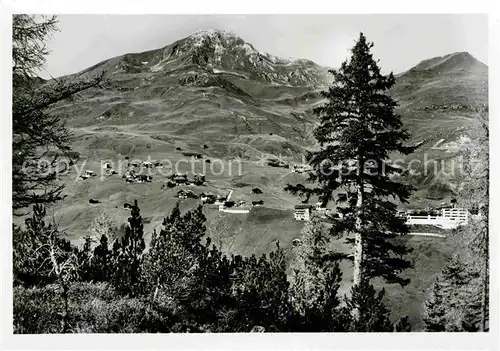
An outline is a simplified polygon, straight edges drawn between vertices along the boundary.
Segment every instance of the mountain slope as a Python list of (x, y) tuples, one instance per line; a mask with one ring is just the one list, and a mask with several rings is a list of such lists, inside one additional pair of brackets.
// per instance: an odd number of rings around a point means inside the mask
[(466, 52), (461, 52), (425, 60), (409, 70), (397, 76), (397, 83), (392, 92), (400, 101), (403, 109), (416, 109), (435, 110), (439, 109), (450, 110), (474, 110), (478, 106), (487, 104), (488, 72), (487, 66)]
[(258, 80), (266, 83), (296, 86), (323, 86), (327, 78), (326, 69), (309, 60), (301, 59), (284, 59), (266, 53), (262, 53), (255, 49), (252, 44), (246, 42), (234, 33), (218, 30), (207, 30), (197, 32), (186, 38), (177, 41), (163, 48), (135, 54), (127, 54), (104, 61), (82, 72), (83, 73), (94, 73), (105, 68), (110, 74), (125, 73), (130, 73), (134, 74), (159, 72), (166, 73), (174, 71), (182, 67), (193, 65), (199, 66), (211, 73), (231, 74), (246, 79)]
[[(478, 110), (488, 104), (488, 67), (465, 51), (425, 60), (409, 70), (396, 76), (397, 82), (391, 93), (399, 103), (399, 111), (406, 126), (412, 133), (414, 142), (424, 142), (421, 148), (414, 154), (406, 158), (408, 162), (412, 160), (419, 160), (420, 164), (416, 169), (419, 173), (410, 178), (417, 187), (424, 190), (418, 194), (422, 197), (442, 198), (451, 195), (459, 186), (460, 158), (461, 150), (468, 141), (468, 127), (473, 119), (477, 117)], [(427, 166), (425, 164), (426, 160), (430, 160)]]
[[(282, 59), (266, 53), (261, 53), (233, 33), (212, 30), (198, 32), (161, 49), (135, 54), (127, 54), (101, 62), (75, 75), (92, 75), (106, 70), (110, 83), (106, 90), (87, 93), (80, 102), (61, 104), (54, 110), (67, 120), (70, 126), (77, 128), (88, 127), (116, 126), (178, 137), (191, 137), (211, 141), (228, 142), (242, 135), (259, 135), (261, 139), (271, 134), (280, 135), (293, 142), (305, 145), (312, 143), (308, 132), (314, 123), (310, 110), (321, 98), (318, 92), (325, 88), (328, 81), (327, 69), (307, 60)], [(276, 144), (276, 151), (280, 151), (280, 143), (270, 137), (267, 143)], [(297, 117), (301, 122), (297, 126)]]
[[(221, 158), (239, 157), (249, 163), (257, 161), (267, 154), (281, 156), (285, 159), (299, 161), (306, 150), (317, 146), (311, 132), (318, 123), (311, 110), (323, 101), (319, 92), (327, 87), (330, 78), (326, 68), (304, 59), (284, 59), (262, 52), (233, 33), (215, 30), (196, 33), (157, 50), (119, 56), (99, 63), (75, 75), (91, 75), (106, 70), (109, 80), (108, 87), (83, 94), (81, 100), (61, 103), (52, 111), (66, 119), (77, 135), (75, 147), (81, 154), (96, 160), (121, 154), (136, 157), (155, 154), (173, 158), (177, 148)], [(423, 162), (424, 157), (435, 159), (439, 164), (435, 171), (428, 172), (421, 166), (420, 173), (409, 178), (421, 191), (416, 196), (421, 200), (429, 195), (436, 198), (451, 195), (456, 186), (453, 175), (442, 174), (441, 170), (452, 165), (460, 153), (460, 145), (467, 141), (467, 127), (481, 105), (487, 104), (487, 67), (467, 53), (454, 53), (441, 57), (431, 58), (396, 76), (396, 85), (390, 92), (399, 104), (398, 110), (413, 136), (412, 143), (424, 143), (418, 152), (403, 159), (405, 165), (416, 158)], [(209, 149), (202, 148), (202, 144), (209, 144)]]
[[(107, 89), (86, 93), (80, 101), (60, 104), (54, 111), (67, 120), (69, 125), (75, 128), (116, 128), (118, 132), (131, 130), (146, 137), (151, 145), (157, 145), (156, 140), (168, 140), (196, 151), (200, 143), (214, 143), (211, 153), (215, 157), (242, 157), (246, 159), (257, 159), (260, 152), (299, 160), (306, 150), (316, 146), (312, 131), (318, 122), (311, 110), (323, 101), (320, 92), (329, 84), (327, 69), (307, 60), (284, 59), (260, 52), (235, 34), (223, 31), (211, 30), (199, 32), (157, 50), (119, 56), (99, 63), (76, 75), (91, 75), (106, 70), (110, 83)], [(398, 111), (412, 134), (414, 143), (425, 142), (418, 152), (404, 159), (405, 163), (417, 158), (422, 161), (425, 156), (439, 161), (437, 172), (424, 172), (411, 178), (415, 185), (427, 192), (437, 192), (437, 198), (450, 193), (457, 186), (451, 178), (440, 171), (454, 161), (459, 154), (460, 143), (466, 141), (467, 127), (479, 107), (487, 103), (488, 70), (486, 66), (467, 53), (462, 52), (424, 60), (412, 68), (396, 76), (396, 84), (390, 93), (399, 103)], [(86, 150), (93, 145), (77, 140), (77, 145)]]

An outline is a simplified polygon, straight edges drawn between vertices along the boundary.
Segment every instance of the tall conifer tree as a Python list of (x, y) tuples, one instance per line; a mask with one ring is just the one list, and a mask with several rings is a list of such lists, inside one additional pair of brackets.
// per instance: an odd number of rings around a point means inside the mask
[(131, 209), (131, 215), (128, 219), (129, 224), (125, 230), (125, 235), (119, 240), (115, 241), (113, 248), (113, 282), (117, 289), (125, 293), (134, 294), (138, 291), (140, 280), (141, 270), (143, 259), (143, 254), (145, 247), (142, 219), (136, 199), (134, 205)]
[(435, 281), (432, 287), (432, 291), (424, 306), (424, 310), (423, 319), (425, 327), (425, 331), (432, 332), (444, 332), (446, 329), (446, 309), (444, 303), (444, 288), (442, 280), (438, 277)]
[[(70, 150), (73, 136), (63, 120), (50, 112), (50, 108), (61, 101), (78, 97), (78, 93), (101, 86), (103, 79), (102, 73), (90, 78), (75, 79), (73, 75), (45, 81), (38, 76), (44, 66), (46, 57), (49, 53), (46, 44), (53, 32), (57, 31), (57, 16), (50, 17), (19, 14), (12, 16), (12, 84), (12, 202), (14, 214), (23, 215), (26, 211), (21, 209), (38, 203), (51, 204), (63, 198), (62, 192), (64, 185), (58, 180), (56, 169), (61, 159), (75, 160), (77, 154)], [(40, 159), (48, 161), (50, 166), (44, 169), (37, 164)]]
[(305, 226), (302, 232), (301, 241), (294, 249), (294, 259), (291, 266), (293, 273), (291, 288), (292, 299), (294, 308), (300, 316), (300, 322), (301, 331), (327, 332), (338, 331), (339, 317), (338, 319), (340, 301), (338, 297), (338, 291), (342, 277), (338, 262), (336, 262), (337, 254), (330, 249), (330, 239), (326, 225), (313, 215), (312, 221)]
[[(400, 116), (394, 111), (397, 104), (386, 92), (396, 83), (392, 73), (387, 76), (382, 75), (376, 61), (370, 51), (373, 46), (362, 33), (352, 50), (352, 56), (341, 65), (339, 70), (329, 70), (335, 79), (329, 90), (322, 93), (327, 102), (313, 111), (321, 121), (314, 134), (320, 146), (320, 150), (309, 153), (308, 159), (313, 169), (307, 181), (313, 183), (313, 187), (300, 184), (288, 185), (286, 189), (297, 195), (306, 196), (306, 200), (315, 194), (324, 204), (334, 200), (341, 218), (332, 218), (331, 234), (346, 235), (346, 240), (354, 246), (352, 257), (354, 262), (353, 286), (358, 285), (365, 279), (379, 276), (391, 283), (408, 284), (407, 280), (400, 277), (398, 273), (411, 266), (404, 256), (409, 250), (396, 239), (409, 231), (404, 219), (397, 217), (395, 200), (406, 202), (410, 195), (411, 187), (397, 181), (392, 175), (401, 174), (401, 169), (389, 165), (389, 157), (394, 151), (406, 154), (412, 153), (415, 148), (405, 145), (411, 135), (404, 129)], [(338, 196), (338, 190), (343, 190), (347, 196)]]

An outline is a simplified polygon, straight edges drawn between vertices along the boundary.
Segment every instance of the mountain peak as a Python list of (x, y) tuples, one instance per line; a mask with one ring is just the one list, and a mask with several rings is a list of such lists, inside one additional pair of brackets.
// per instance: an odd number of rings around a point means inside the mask
[(203, 29), (194, 33), (160, 49), (152, 50), (144, 52), (127, 54), (104, 61), (84, 71), (84, 73), (94, 72), (105, 69), (113, 74), (154, 73), (164, 71), (172, 72), (182, 70), (188, 70), (193, 73), (198, 69), (216, 75), (231, 75), (240, 79), (256, 80), (274, 85), (305, 86), (323, 86), (328, 82), (329, 76), (326, 69), (309, 60), (280, 58), (265, 52), (260, 52), (250, 43), (231, 31), (216, 29)]
[(202, 30), (198, 30), (189, 37), (213, 37), (218, 36), (233, 37), (237, 37), (236, 33), (232, 31), (229, 31), (217, 29), (206, 29)]
[(455, 52), (442, 56), (424, 60), (422, 61), (411, 69), (410, 68), (410, 72), (421, 71), (435, 71), (441, 73), (456, 71), (481, 70), (486, 68), (486, 65), (478, 60), (469, 53), (467, 52)]
[(214, 42), (218, 43), (222, 45), (226, 45), (230, 43), (240, 43), (245, 41), (235, 33), (231, 31), (222, 30), (218, 29), (206, 29), (204, 30), (200, 30), (190, 35), (186, 39), (191, 42), (196, 46), (201, 45), (206, 42)]

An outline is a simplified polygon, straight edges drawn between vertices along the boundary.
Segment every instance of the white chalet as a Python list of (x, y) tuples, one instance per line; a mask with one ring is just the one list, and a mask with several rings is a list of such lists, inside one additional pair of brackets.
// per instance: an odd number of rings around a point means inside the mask
[(296, 205), (294, 208), (294, 216), (295, 220), (302, 221), (310, 221), (311, 207), (310, 205)]

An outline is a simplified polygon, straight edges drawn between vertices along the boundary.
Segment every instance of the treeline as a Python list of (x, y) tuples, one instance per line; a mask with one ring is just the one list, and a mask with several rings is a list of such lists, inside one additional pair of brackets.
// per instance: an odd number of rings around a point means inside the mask
[[(177, 206), (164, 220), (161, 230), (153, 233), (148, 251), (145, 244), (142, 219), (137, 202), (133, 205), (123, 237), (115, 238), (109, 234), (102, 234), (98, 243), (93, 243), (89, 235), (81, 247), (72, 246), (53, 223), (45, 223), (45, 209), (35, 205), (32, 217), (26, 221), (26, 229), (16, 228), (14, 235), (14, 327), (16, 333), (84, 332), (246, 332), (255, 331), (278, 332), (327, 332), (372, 331), (377, 332), (410, 331), (406, 318), (394, 324), (389, 320), (389, 311), (382, 301), (385, 292), (377, 292), (367, 281), (353, 288), (350, 297), (341, 297), (338, 292), (342, 275), (334, 255), (327, 248), (323, 231), (316, 221), (306, 227), (303, 233), (301, 246), (296, 249), (292, 275), (287, 277), (285, 256), (279, 245), (268, 255), (245, 257), (238, 255), (226, 256), (206, 235), (205, 218), (200, 207), (182, 215)], [(357, 314), (355, 319), (352, 312), (355, 308)]]
[(425, 305), (423, 319), (427, 331), (467, 332), (484, 331), (489, 331), (489, 191), (489, 139), (488, 108), (486, 105), (474, 118), (467, 132), (472, 141), (465, 145), (461, 151), (464, 157), (464, 176), (461, 180), (460, 193), (461, 197), (460, 202), (463, 207), (477, 207), (477, 214), (481, 216), (470, 221), (469, 225), (459, 229), (457, 233), (461, 244), (441, 272), (437, 276)]

